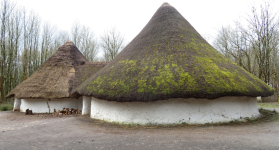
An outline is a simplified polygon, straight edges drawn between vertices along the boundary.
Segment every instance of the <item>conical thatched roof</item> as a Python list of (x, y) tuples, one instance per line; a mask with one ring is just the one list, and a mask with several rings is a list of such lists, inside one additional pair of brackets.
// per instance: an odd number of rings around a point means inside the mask
[(69, 41), (64, 44), (64, 45), (60, 47), (56, 53), (52, 56), (44, 63), (27, 79), (20, 84), (9, 93), (6, 97), (27, 98), (59, 98), (70, 97), (70, 92), (73, 88), (75, 77), (75, 71), (80, 66), (84, 64), (88, 61), (78, 49), (73, 42)]
[(273, 94), (273, 90), (267, 85), (255, 76), (249, 73), (226, 58), (205, 41), (200, 35), (182, 15), (173, 7), (165, 2), (157, 11), (148, 23), (138, 35), (124, 48), (122, 52), (97, 73), (93, 75), (72, 92), (74, 96), (85, 95), (107, 100), (118, 101), (148, 101), (163, 100), (171, 98), (207, 98), (211, 99), (226, 96), (248, 96), (252, 97), (259, 96), (268, 96)]

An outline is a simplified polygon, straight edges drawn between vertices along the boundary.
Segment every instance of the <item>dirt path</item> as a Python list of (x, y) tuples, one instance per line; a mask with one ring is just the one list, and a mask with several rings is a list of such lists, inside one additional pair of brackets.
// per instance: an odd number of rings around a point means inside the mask
[(274, 111), (274, 110), (278, 112), (279, 114), (279, 108), (272, 108), (262, 107), (258, 107), (261, 108), (272, 111)]
[(279, 120), (276, 121), (249, 125), (203, 126), (194, 126), (162, 128), (151, 127), (147, 128), (136, 129), (127, 125), (123, 126), (114, 126), (98, 124), (95, 120), (91, 119), (87, 116), (71, 116), (58, 118), (54, 118), (49, 115), (35, 115), (29, 116), (16, 112), (0, 112), (0, 149), (79, 149), (128, 149), (126, 150), (136, 149), (216, 149), (279, 149)]

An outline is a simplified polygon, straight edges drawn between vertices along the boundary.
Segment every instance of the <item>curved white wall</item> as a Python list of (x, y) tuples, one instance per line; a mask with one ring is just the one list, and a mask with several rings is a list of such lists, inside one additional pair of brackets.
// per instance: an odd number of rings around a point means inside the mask
[(91, 118), (94, 118), (108, 121), (113, 122), (125, 123), (146, 124), (150, 123), (155, 124), (164, 124), (181, 123), (183, 122), (191, 124), (199, 124), (219, 122), (225, 122), (237, 119), (248, 117), (255, 117), (259, 115), (256, 97), (255, 98), (247, 97), (224, 97), (212, 100), (204, 99), (196, 99), (192, 98), (188, 99), (175, 99), (163, 100), (152, 102), (119, 102), (102, 100), (92, 97), (91, 102)]
[(14, 106), (13, 111), (19, 111), (20, 110), (21, 100), (22, 99), (15, 98), (14, 101)]
[(67, 108), (77, 108), (80, 110), (82, 110), (82, 97), (79, 99), (70, 98), (56, 99), (49, 99), (51, 100), (45, 99), (21, 99), (20, 111), (25, 113), (26, 109), (31, 109), (33, 113), (49, 113), (49, 111), (48, 104), (50, 108), (50, 113), (53, 113), (54, 109), (58, 110), (62, 110), (64, 107)]
[(83, 104), (82, 111), (82, 115), (90, 114), (91, 101), (91, 97), (89, 97), (83, 96)]

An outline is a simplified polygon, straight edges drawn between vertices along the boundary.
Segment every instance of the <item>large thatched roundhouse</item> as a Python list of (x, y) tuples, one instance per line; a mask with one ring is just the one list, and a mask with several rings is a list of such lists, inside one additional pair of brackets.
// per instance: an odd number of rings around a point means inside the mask
[(200, 35), (182, 15), (173, 7), (165, 2), (156, 12), (148, 23), (136, 37), (110, 62), (103, 68), (93, 75), (78, 87), (72, 91), (73, 96), (77, 97), (84, 96), (91, 97), (91, 117), (115, 122), (144, 124), (149, 123), (160, 123), (165, 124), (186, 122), (187, 123), (223, 122), (241, 118), (257, 116), (259, 114), (256, 99), (257, 96), (268, 96), (273, 94), (273, 89), (256, 77), (227, 59), (203, 39)]
[(89, 62), (78, 49), (73, 42), (69, 41), (60, 47), (56, 53), (52, 56), (44, 63), (28, 78), (7, 94), (6, 98), (15, 97), (14, 106), (14, 110), (20, 109), (21, 112), (25, 112), (26, 109), (32, 109), (33, 112), (38, 113), (44, 113), (53, 112), (54, 109), (60, 110), (64, 108), (77, 108), (84, 113), (89, 113), (87, 109), (89, 107), (84, 103), (82, 102), (82, 98), (77, 99), (71, 97), (70, 93), (72, 89), (76, 87), (93, 74), (106, 65), (106, 63), (98, 63)]

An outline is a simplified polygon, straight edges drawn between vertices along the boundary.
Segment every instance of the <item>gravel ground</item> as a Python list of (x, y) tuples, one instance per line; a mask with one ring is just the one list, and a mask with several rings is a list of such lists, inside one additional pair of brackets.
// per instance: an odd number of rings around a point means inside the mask
[(143, 127), (137, 128), (127, 125), (115, 125), (104, 123), (91, 119), (87, 116), (75, 115), (59, 117), (53, 117), (47, 114), (33, 115), (24, 115), (24, 113), (14, 112), (0, 112), (0, 150), (23, 149), (75, 149), (79, 150), (84, 149), (125, 149), (129, 150), (136, 149), (186, 149), (270, 149), (279, 150), (279, 121), (265, 122), (256, 124), (238, 125), (198, 126), (158, 127)]

